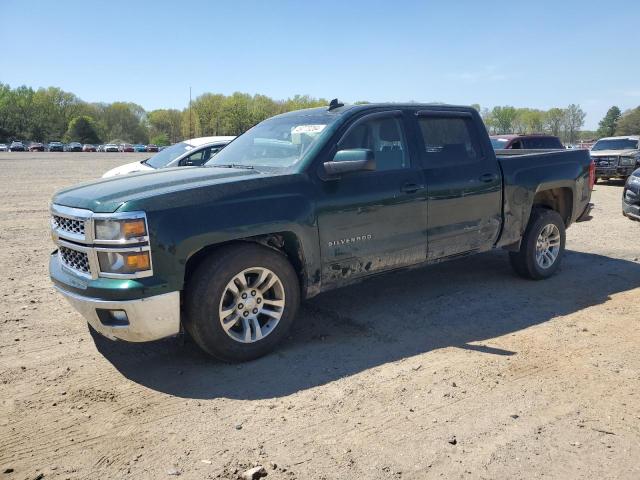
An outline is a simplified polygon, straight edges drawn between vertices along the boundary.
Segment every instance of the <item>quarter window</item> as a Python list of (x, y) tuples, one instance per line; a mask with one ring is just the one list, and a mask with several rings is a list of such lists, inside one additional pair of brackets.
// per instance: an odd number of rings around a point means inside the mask
[(424, 116), (418, 119), (425, 148), (427, 164), (433, 166), (446, 166), (476, 162), (481, 158), (480, 150), (473, 134), (473, 127), (470, 119), (458, 117)]
[(374, 153), (376, 164), (376, 170), (391, 170), (409, 167), (409, 160), (404, 132), (399, 118), (393, 117), (387, 117), (364, 121), (351, 130), (340, 142), (340, 149), (371, 149)]

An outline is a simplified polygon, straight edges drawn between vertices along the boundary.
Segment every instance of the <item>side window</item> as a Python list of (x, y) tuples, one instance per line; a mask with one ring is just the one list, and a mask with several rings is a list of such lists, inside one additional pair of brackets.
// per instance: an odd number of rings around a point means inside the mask
[(184, 165), (193, 166), (199, 166), (204, 164), (209, 159), (210, 155), (210, 148), (204, 148), (188, 156), (181, 160), (180, 164), (184, 166)]
[(341, 140), (340, 149), (369, 149), (374, 152), (376, 163), (376, 170), (391, 170), (409, 167), (409, 158), (404, 130), (400, 119), (395, 117), (373, 119), (362, 123), (351, 130), (348, 135)]
[(522, 141), (521, 140), (517, 140), (513, 142), (512, 143), (510, 147), (512, 149), (522, 149), (523, 147)]
[(473, 127), (470, 119), (458, 117), (423, 116), (418, 119), (421, 133), (423, 138), (426, 151), (426, 161), (428, 165), (437, 166), (449, 166), (476, 162), (481, 158), (480, 149), (473, 134)]

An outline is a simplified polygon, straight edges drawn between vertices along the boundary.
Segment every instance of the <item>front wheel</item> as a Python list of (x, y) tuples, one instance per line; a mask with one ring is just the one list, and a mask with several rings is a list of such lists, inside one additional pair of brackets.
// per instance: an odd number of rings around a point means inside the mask
[(547, 278), (553, 275), (559, 267), (565, 248), (566, 234), (564, 222), (559, 214), (553, 210), (541, 208), (534, 208), (521, 242), (519, 252), (510, 252), (510, 262), (515, 271), (523, 277), (536, 280)]
[(300, 302), (300, 289), (297, 275), (288, 260), (283, 254), (259, 245), (248, 244), (226, 247), (204, 260), (189, 280), (185, 292), (186, 308), (185, 327), (196, 343), (206, 352), (222, 361), (247, 361), (261, 356), (271, 351), (283, 339), (294, 320)]

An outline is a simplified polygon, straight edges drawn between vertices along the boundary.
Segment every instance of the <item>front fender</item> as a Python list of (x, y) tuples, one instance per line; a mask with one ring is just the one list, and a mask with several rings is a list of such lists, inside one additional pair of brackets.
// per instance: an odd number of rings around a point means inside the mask
[[(226, 198), (211, 195), (211, 200), (192, 202), (164, 200), (165, 208), (148, 209), (135, 207), (147, 211), (154, 273), (169, 281), (174, 289), (183, 290), (187, 263), (195, 254), (206, 248), (252, 237), (285, 232), (295, 235), (302, 251), (303, 271), (303, 285), (306, 293), (313, 294), (319, 289), (319, 277), (314, 272), (319, 271), (320, 259), (318, 243), (317, 226), (310, 187), (306, 182), (281, 183), (263, 180), (264, 184), (256, 189), (238, 189), (234, 195)], [(208, 195), (202, 194), (201, 199)]]

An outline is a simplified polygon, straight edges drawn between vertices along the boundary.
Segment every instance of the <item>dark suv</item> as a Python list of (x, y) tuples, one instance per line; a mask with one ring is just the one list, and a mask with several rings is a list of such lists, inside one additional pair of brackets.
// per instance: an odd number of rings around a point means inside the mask
[(565, 149), (558, 137), (550, 135), (535, 134), (529, 135), (519, 135), (511, 134), (509, 135), (492, 135), (490, 138), (493, 148), (497, 150), (500, 149)]

